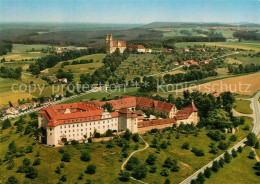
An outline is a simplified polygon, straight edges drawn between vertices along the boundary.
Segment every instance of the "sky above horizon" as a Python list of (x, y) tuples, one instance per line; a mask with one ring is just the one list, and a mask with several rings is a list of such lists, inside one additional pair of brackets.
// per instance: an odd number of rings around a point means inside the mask
[(236, 23), (243, 22), (260, 23), (260, 0), (0, 0), (0, 22), (78, 22), (101, 23), (140, 23), (163, 22), (215, 22)]

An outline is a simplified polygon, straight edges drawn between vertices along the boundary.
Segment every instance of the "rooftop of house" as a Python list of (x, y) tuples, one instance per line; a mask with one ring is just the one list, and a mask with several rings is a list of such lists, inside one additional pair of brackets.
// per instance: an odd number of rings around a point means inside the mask
[(170, 118), (166, 119), (162, 119), (147, 121), (138, 122), (138, 128), (141, 128), (151, 126), (166, 124), (175, 123), (175, 118)]

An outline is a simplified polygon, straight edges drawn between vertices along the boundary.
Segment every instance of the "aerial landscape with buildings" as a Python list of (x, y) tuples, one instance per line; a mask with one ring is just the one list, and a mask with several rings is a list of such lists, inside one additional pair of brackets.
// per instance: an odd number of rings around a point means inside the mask
[(132, 184), (234, 184), (260, 184), (260, 10), (260, 0), (190, 0), (186, 1), (176, 0), (99, 0), (95, 1), (87, 0), (36, 0), (0, 0), (0, 184), (113, 184), (121, 183)]

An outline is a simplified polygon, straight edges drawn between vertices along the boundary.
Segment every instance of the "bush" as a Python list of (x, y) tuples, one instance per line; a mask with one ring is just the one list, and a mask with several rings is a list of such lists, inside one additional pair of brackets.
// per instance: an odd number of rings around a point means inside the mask
[(168, 145), (166, 141), (163, 141), (160, 146), (160, 148), (165, 149), (166, 149)]
[(161, 175), (166, 177), (169, 176), (169, 171), (166, 169), (162, 169), (162, 171), (160, 173)]
[(132, 140), (135, 142), (139, 142), (139, 135), (140, 134), (136, 133), (134, 135), (133, 133)]
[(258, 176), (260, 176), (260, 162), (258, 162), (254, 165), (253, 169), (257, 171), (256, 172), (255, 174)]
[(25, 177), (26, 176), (28, 178), (33, 179), (37, 177), (38, 175), (38, 171), (33, 167), (29, 166), (27, 169)]
[(256, 159), (255, 158), (256, 155), (254, 151), (250, 151), (248, 157), (248, 158), (252, 159)]
[(26, 153), (32, 153), (33, 151), (33, 147), (30, 145), (26, 147), (25, 152)]
[(58, 152), (62, 154), (63, 153), (65, 152), (64, 148), (60, 148), (59, 147)]
[(67, 175), (62, 175), (60, 179), (60, 181), (65, 182), (67, 181)]
[(154, 164), (152, 167), (151, 165), (149, 172), (151, 173), (155, 173), (157, 169), (157, 168)]
[(107, 142), (106, 148), (113, 148), (114, 146), (113, 142), (111, 140)]
[(211, 174), (211, 169), (207, 167), (204, 172), (204, 175), (206, 178), (210, 178)]
[(203, 174), (201, 173), (199, 173), (197, 177), (197, 180), (198, 182), (203, 184), (205, 182), (205, 178)]
[(64, 168), (65, 166), (66, 165), (62, 162), (60, 165), (60, 168)]
[(30, 159), (26, 158), (24, 159), (23, 160), (23, 166), (27, 166), (26, 167), (30, 165), (31, 162)]
[(119, 175), (119, 179), (120, 181), (124, 181), (125, 182), (130, 180), (130, 172), (125, 171), (121, 171)]
[(229, 139), (229, 140), (233, 142), (237, 141), (237, 139), (236, 135), (231, 135)]
[(239, 153), (242, 153), (243, 149), (240, 145), (237, 150)]
[(219, 161), (219, 165), (220, 167), (224, 167), (225, 162), (223, 158), (220, 158)]
[(252, 132), (250, 132), (247, 137), (247, 145), (250, 146), (255, 146), (256, 142), (257, 142), (257, 138), (255, 134)]
[(135, 167), (136, 166), (140, 164), (140, 163), (139, 159), (136, 157), (131, 157), (127, 163), (125, 167), (127, 169), (125, 170), (132, 171)]
[(145, 165), (137, 165), (134, 169), (132, 173), (132, 176), (137, 179), (141, 179), (146, 177), (147, 173), (147, 169)]
[(70, 162), (71, 158), (70, 154), (68, 153), (64, 153), (62, 157), (61, 161), (68, 162)]
[(212, 171), (214, 172), (218, 172), (219, 168), (220, 168), (219, 163), (218, 161), (214, 161), (212, 167)]
[(92, 138), (90, 136), (88, 139), (88, 143), (92, 143)]
[(2, 124), (2, 130), (6, 129), (10, 127), (11, 127), (11, 123), (9, 119), (8, 119), (4, 120), (4, 122)]
[(5, 183), (6, 184), (18, 184), (19, 182), (17, 178), (14, 177), (16, 176), (10, 176)]
[(259, 149), (259, 141), (257, 141), (254, 147), (256, 148), (254, 149)]
[(83, 173), (80, 173), (78, 177), (78, 180), (82, 180), (84, 177)]
[(167, 178), (164, 183), (165, 184), (171, 184), (170, 180)]
[(146, 160), (146, 163), (149, 165), (154, 165), (157, 159), (157, 158), (158, 157), (153, 154), (151, 152)]
[(80, 159), (85, 162), (89, 162), (91, 160), (91, 156), (90, 156), (89, 152), (83, 152), (81, 155)]
[(190, 143), (186, 142), (182, 145), (182, 149), (190, 150), (189, 149), (189, 144)]
[(177, 160), (175, 159), (173, 159), (169, 157), (168, 156), (164, 162), (163, 167), (171, 168), (173, 165), (177, 164)]
[(227, 164), (228, 163), (231, 161), (231, 155), (226, 151), (224, 155), (224, 160)]
[(85, 169), (85, 173), (91, 174), (95, 174), (96, 170), (96, 166), (92, 164), (90, 164), (89, 166), (88, 164), (86, 171)]
[(177, 164), (177, 163), (173, 165), (171, 169), (172, 172), (178, 172), (180, 168)]
[(222, 141), (221, 141), (218, 146), (218, 148), (222, 150), (226, 150), (228, 148), (229, 144)]
[(204, 150), (195, 148), (192, 148), (191, 153), (192, 151), (195, 155), (200, 157), (205, 155)]
[(237, 157), (237, 152), (233, 149), (232, 148), (232, 153), (231, 153), (234, 158)]
[(59, 166), (57, 166), (55, 170), (55, 173), (60, 174), (61, 172), (61, 170)]

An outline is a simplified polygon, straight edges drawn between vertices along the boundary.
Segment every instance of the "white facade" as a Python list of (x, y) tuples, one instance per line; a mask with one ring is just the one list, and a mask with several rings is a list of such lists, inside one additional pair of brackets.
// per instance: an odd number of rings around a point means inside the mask
[(66, 138), (68, 142), (69, 141), (75, 140), (80, 141), (85, 139), (86, 136), (86, 138), (93, 137), (95, 132), (97, 132), (101, 134), (103, 134), (109, 129), (114, 130), (112, 131), (119, 132), (124, 131), (128, 129), (133, 133), (137, 133), (137, 118), (112, 117), (110, 113), (108, 112), (104, 112), (100, 120), (97, 120), (85, 122), (78, 122), (66, 124), (59, 125), (54, 127), (48, 126), (47, 125), (48, 121), (44, 115), (39, 115), (39, 120), (38, 118), (39, 126), (40, 127), (42, 127), (46, 129), (47, 142), (47, 145), (56, 145), (62, 142), (62, 138)]

